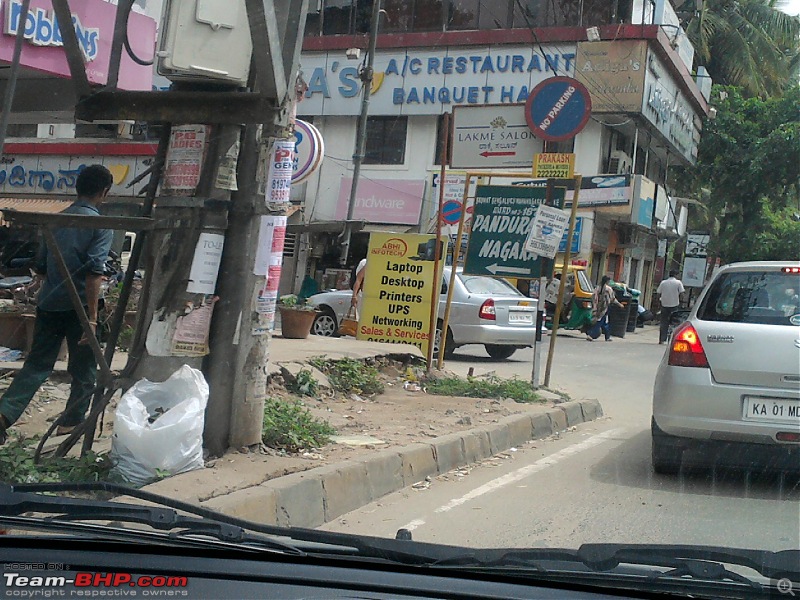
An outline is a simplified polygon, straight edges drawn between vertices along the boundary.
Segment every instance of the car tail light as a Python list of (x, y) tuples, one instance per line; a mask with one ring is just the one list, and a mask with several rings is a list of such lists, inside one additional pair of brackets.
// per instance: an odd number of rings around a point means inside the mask
[(778, 441), (793, 442), (800, 442), (800, 434), (793, 432), (780, 432), (776, 434), (776, 438)]
[(784, 267), (780, 270), (785, 274), (800, 274), (800, 267)]
[(496, 320), (496, 313), (495, 304), (493, 299), (488, 299), (484, 301), (479, 310), (479, 318), (483, 319), (492, 320)]
[(687, 322), (681, 325), (675, 332), (671, 344), (669, 359), (668, 364), (672, 366), (708, 368), (709, 364), (699, 336), (696, 330), (691, 323)]

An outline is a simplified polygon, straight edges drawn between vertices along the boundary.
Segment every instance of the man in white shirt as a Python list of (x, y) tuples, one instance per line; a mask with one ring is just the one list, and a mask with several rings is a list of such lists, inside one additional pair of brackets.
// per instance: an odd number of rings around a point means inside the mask
[(669, 271), (669, 278), (662, 281), (657, 289), (660, 298), (661, 308), (660, 327), (659, 344), (663, 344), (667, 341), (670, 319), (673, 312), (680, 306), (681, 294), (686, 291), (682, 283), (677, 277), (677, 271)]
[(365, 275), (366, 259), (362, 259), (356, 268), (356, 276), (352, 292), (351, 306), (358, 307), (363, 294), (364, 276)]

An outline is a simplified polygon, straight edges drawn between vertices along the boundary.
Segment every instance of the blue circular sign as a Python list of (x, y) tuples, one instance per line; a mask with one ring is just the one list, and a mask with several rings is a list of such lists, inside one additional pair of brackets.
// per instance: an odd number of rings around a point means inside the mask
[(572, 138), (584, 128), (591, 115), (591, 97), (585, 86), (573, 78), (560, 76), (547, 79), (536, 86), (528, 97), (525, 108), (526, 119), (529, 127), (536, 137), (551, 142), (563, 141)]
[(461, 202), (453, 200), (449, 200), (443, 204), (441, 217), (444, 223), (451, 225), (458, 223), (461, 217), (463, 207)]

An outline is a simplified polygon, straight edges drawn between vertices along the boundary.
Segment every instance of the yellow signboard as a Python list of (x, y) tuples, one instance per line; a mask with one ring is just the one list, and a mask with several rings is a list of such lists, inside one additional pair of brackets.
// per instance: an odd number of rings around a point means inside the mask
[[(429, 339), (432, 284), (434, 276), (435, 236), (418, 234), (395, 234), (373, 233), (370, 238), (359, 319), (357, 338), (371, 341), (412, 344), (420, 348), (423, 354), (427, 353)], [(446, 256), (446, 248), (442, 248), (440, 256)]]
[(571, 153), (538, 153), (534, 155), (533, 173), (533, 177), (540, 178), (554, 178), (565, 179), (572, 178), (574, 174), (575, 154)]

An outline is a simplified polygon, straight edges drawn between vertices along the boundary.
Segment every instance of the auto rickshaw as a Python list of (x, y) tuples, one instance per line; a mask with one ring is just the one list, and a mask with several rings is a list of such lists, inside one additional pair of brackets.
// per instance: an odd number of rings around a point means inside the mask
[[(591, 325), (594, 287), (587, 276), (586, 267), (578, 265), (568, 265), (567, 276), (565, 286), (565, 294), (571, 294), (570, 298), (565, 297), (566, 310), (562, 309), (559, 328), (573, 330), (579, 330), (586, 326)], [(548, 315), (545, 325), (548, 329), (552, 328), (552, 315)], [(555, 273), (561, 273), (563, 266), (556, 264)]]

